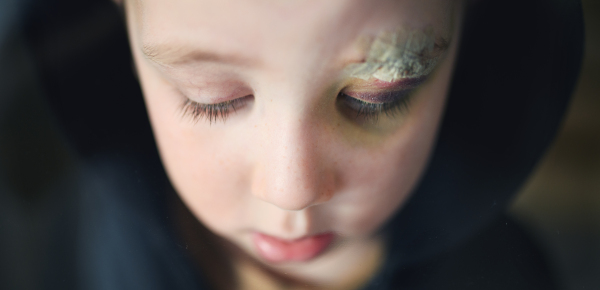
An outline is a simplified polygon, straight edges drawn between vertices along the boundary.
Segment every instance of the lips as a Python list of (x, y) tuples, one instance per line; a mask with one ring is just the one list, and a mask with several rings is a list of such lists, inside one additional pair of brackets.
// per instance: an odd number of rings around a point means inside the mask
[(255, 249), (262, 258), (270, 262), (277, 263), (297, 261), (307, 261), (313, 259), (325, 250), (333, 241), (334, 237), (334, 233), (328, 233), (310, 236), (294, 240), (286, 240), (260, 233), (254, 233), (252, 237)]

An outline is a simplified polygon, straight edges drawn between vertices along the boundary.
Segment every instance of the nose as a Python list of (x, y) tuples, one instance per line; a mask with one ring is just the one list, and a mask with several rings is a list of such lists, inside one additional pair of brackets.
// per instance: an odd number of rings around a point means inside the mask
[(278, 126), (273, 126), (265, 130), (261, 141), (263, 150), (261, 155), (257, 161), (252, 180), (252, 194), (257, 197), (282, 209), (293, 211), (301, 210), (311, 206), (329, 201), (332, 197), (335, 190), (335, 168), (326, 153), (327, 147), (317, 127), (301, 121), (287, 121), (278, 122)]

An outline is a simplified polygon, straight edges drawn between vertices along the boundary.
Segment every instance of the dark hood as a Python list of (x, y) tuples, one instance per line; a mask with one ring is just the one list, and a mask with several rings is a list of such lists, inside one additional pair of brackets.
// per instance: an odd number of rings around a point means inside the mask
[[(437, 144), (426, 173), (408, 202), (385, 227), (400, 259), (393, 259), (406, 265), (444, 251), (469, 237), (505, 211), (511, 200), (532, 171), (556, 135), (578, 76), (583, 51), (583, 25), (580, 1), (540, 0), (478, 0), (470, 4), (464, 26), (455, 73)], [(90, 1), (54, 0), (36, 5), (25, 26), (26, 37), (35, 56), (45, 92), (63, 130), (80, 156), (86, 159), (107, 151), (144, 160), (144, 164), (154, 164), (158, 173), (147, 179), (164, 178), (146, 114), (142, 96), (134, 77), (128, 43), (122, 19), (109, 0)]]
[(510, 0), (506, 1), (473, 1), (467, 12), (456, 69), (438, 141), (428, 169), (410, 200), (388, 225), (387, 229), (393, 233), (395, 244), (404, 263), (410, 263), (441, 252), (467, 238), (506, 210), (511, 201), (555, 137), (577, 80), (583, 55), (583, 21), (580, 1)]

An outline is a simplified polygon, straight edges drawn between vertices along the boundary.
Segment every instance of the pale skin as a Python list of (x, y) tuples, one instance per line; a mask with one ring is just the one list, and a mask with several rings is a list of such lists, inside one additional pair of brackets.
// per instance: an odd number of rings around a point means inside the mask
[[(385, 240), (377, 231), (404, 204), (425, 168), (434, 143), (444, 106), (456, 55), (462, 6), (462, 1), (434, 0), (350, 0), (346, 1), (194, 0), (134, 0), (125, 2), (129, 31), (134, 59), (161, 157), (174, 188), (195, 217), (214, 233), (230, 242), (242, 254), (231, 254), (229, 258), (237, 265), (255, 264), (261, 267), (237, 267), (238, 288), (251, 288), (254, 282), (246, 277), (259, 277), (277, 289), (285, 284), (279, 277), (286, 276), (303, 285), (348, 289), (362, 285), (375, 273), (385, 252)], [(364, 40), (400, 27), (416, 30), (432, 29), (436, 37), (446, 42), (442, 58), (426, 81), (412, 89), (407, 107), (390, 116), (382, 113), (375, 118), (359, 117), (340, 100), (402, 89), (397, 85), (383, 86), (375, 80), (363, 80), (348, 76), (345, 67), (363, 62), (369, 50)], [(333, 245), (314, 259), (300, 262), (270, 263), (257, 254), (250, 237), (254, 231), (289, 240), (326, 232), (337, 233)], [(205, 115), (198, 118), (183, 114), (182, 104), (188, 99), (198, 104), (217, 104), (242, 99), (226, 116), (218, 115), (210, 121)]]

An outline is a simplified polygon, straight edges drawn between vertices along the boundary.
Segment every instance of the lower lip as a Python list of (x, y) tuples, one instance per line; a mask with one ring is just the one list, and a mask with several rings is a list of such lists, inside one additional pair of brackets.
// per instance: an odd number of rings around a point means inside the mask
[(285, 240), (259, 233), (254, 233), (252, 238), (255, 247), (259, 255), (264, 259), (270, 262), (277, 263), (288, 262), (307, 261), (313, 259), (325, 250), (333, 241), (334, 237), (334, 233), (328, 233), (316, 235), (294, 240)]

